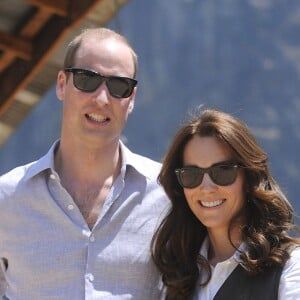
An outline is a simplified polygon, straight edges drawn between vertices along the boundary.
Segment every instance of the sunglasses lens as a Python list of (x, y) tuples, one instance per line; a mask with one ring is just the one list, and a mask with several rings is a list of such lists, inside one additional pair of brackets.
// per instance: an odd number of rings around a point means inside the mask
[(73, 82), (75, 87), (80, 90), (88, 93), (93, 92), (101, 85), (104, 80), (111, 95), (116, 98), (127, 98), (132, 94), (133, 90), (137, 83), (135, 79), (125, 77), (111, 76), (102, 76), (96, 72), (84, 69), (74, 68), (65, 68), (65, 72), (73, 72)]
[(178, 181), (182, 187), (187, 188), (194, 188), (201, 184), (203, 179), (204, 173), (208, 173), (211, 179), (214, 183), (218, 185), (223, 186), (231, 185), (236, 180), (238, 172), (238, 165), (228, 164), (221, 164), (219, 165), (214, 165), (209, 168), (188, 167), (180, 168), (175, 171)]
[(187, 188), (193, 188), (201, 184), (203, 177), (204, 173), (200, 168), (194, 167), (189, 167), (187, 168), (183, 168), (179, 169), (176, 173), (178, 180), (182, 187)]
[(87, 92), (92, 92), (96, 90), (100, 85), (102, 82), (103, 81), (101, 77), (97, 74), (93, 72), (85, 70), (81, 70), (83, 71), (77, 71), (73, 73), (73, 78), (75, 87), (82, 91)]
[(107, 86), (111, 95), (114, 97), (119, 98), (125, 98), (129, 97), (132, 94), (134, 86), (135, 86), (135, 80), (129, 78), (115, 77), (111, 77), (107, 79)]
[(227, 164), (229, 165), (223, 164), (225, 165), (220, 165), (212, 166), (210, 169), (209, 174), (214, 183), (221, 186), (225, 186), (230, 185), (236, 180), (237, 176), (238, 167), (237, 165), (233, 165)]

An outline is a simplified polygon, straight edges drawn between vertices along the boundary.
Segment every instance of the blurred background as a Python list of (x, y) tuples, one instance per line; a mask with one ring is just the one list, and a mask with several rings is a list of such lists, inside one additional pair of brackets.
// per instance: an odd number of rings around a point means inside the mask
[[(247, 123), (261, 145), (269, 155), (270, 166), (274, 176), (295, 207), (298, 214), (300, 213), (300, 161), (299, 157), (300, 139), (300, 2), (296, 0), (163, 0), (132, 0), (123, 2), (103, 25), (124, 34), (136, 50), (139, 56), (138, 87), (135, 109), (130, 117), (122, 139), (134, 151), (160, 161), (174, 134), (191, 112), (201, 105), (207, 108), (217, 108), (233, 114)], [(2, 145), (0, 151), (0, 170), (1, 174), (16, 166), (37, 159), (44, 154), (60, 134), (61, 103), (57, 100), (53, 81), (43, 96), (29, 112)], [(115, 5), (118, 1), (110, 0)], [(63, 55), (60, 51), (61, 60)]]

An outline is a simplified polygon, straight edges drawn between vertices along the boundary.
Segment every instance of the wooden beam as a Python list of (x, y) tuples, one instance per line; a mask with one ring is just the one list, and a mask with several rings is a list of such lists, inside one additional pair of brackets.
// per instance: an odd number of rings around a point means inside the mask
[[(60, 16), (67, 16), (68, 14), (70, 3), (75, 0), (68, 1), (70, 0), (27, 0), (25, 1), (41, 8), (45, 10), (47, 10), (51, 13), (56, 14)], [(87, 0), (82, 0), (80, 1), (84, 2)]]
[(2, 32), (0, 30), (0, 47), (3, 51), (7, 51), (12, 53), (16, 56), (21, 58), (25, 60), (30, 60), (32, 57), (32, 47), (31, 43), (27, 40), (19, 37), (14, 36), (8, 33)]
[(0, 62), (0, 73), (4, 71), (6, 67), (7, 67), (12, 63), (15, 58), (16, 57), (14, 53), (8, 52), (4, 52), (1, 57)]
[(59, 42), (67, 32), (67, 31), (80, 22), (93, 7), (102, 0), (71, 0), (72, 6), (67, 17), (66, 18), (55, 15), (52, 16), (40, 31), (34, 40), (34, 45), (30, 62), (19, 59), (16, 59), (4, 72), (0, 73), (0, 85), (2, 88), (0, 95), (0, 118), (7, 110), (13, 102), (17, 93), (27, 86), (27, 85), (37, 73), (46, 60), (50, 55)]
[(49, 20), (52, 16), (52, 15), (49, 11), (49, 10), (42, 8), (38, 8), (38, 9), (33, 16), (31, 16), (27, 23), (24, 25), (20, 33), (20, 36), (24, 38), (31, 39), (34, 37)]
[(34, 48), (32, 59), (29, 61), (25, 61), (20, 59), (16, 59), (4, 72), (0, 74), (0, 84), (2, 88), (2, 92), (0, 94), (0, 103), (1, 107), (0, 114), (4, 112), (7, 108), (14, 100), (16, 93), (17, 93), (28, 84), (32, 72), (36, 68), (40, 61), (43, 57), (51, 48), (53, 43), (58, 37), (61, 32), (66, 26), (66, 21), (64, 18), (54, 15), (48, 22), (44, 27), (39, 34), (39, 38), (35, 39)]
[[(32, 40), (41, 29), (48, 21), (53, 15), (47, 10), (46, 12), (43, 8), (38, 8), (34, 14), (30, 16), (27, 23), (23, 27), (18, 36), (13, 36), (6, 34), (8, 33), (3, 33), (4, 36), (8, 36), (1, 41), (7, 44), (2, 46), (0, 41), (0, 49), (4, 50), (1, 57), (0, 62), (0, 73), (2, 72), (18, 57), (28, 60), (31, 58), (31, 52), (29, 58), (29, 53), (21, 54), (16, 51), (10, 47), (8, 40), (15, 39), (18, 43), (20, 40), (27, 41)], [(23, 47), (21, 51), (24, 51)]]

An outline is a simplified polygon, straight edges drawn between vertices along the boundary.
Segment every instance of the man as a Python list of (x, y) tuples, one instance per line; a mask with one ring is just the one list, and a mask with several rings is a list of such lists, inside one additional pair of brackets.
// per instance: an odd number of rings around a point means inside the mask
[(157, 184), (157, 177), (161, 164), (133, 153), (119, 140), (128, 116), (133, 110), (136, 92), (136, 80), (137, 58), (135, 52), (124, 37), (108, 29), (100, 28), (86, 30), (73, 40), (68, 47), (63, 69), (57, 73), (57, 96), (63, 103), (63, 111), (61, 137), (52, 147), (47, 154), (38, 161), (17, 168), (0, 177), (0, 271), (2, 293), (11, 300), (56, 299), (139, 299), (159, 299), (161, 290), (159, 276), (151, 260), (150, 253), (150, 242), (154, 231), (165, 211), (167, 200), (162, 190)]

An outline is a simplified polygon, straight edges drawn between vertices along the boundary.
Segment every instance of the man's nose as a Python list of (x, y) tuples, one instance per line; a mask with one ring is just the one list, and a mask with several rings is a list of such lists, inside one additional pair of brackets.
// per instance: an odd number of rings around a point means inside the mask
[(110, 97), (110, 93), (107, 86), (105, 81), (100, 84), (100, 86), (92, 93), (94, 94), (93, 97), (94, 101), (98, 103), (99, 105), (108, 104), (109, 102)]

